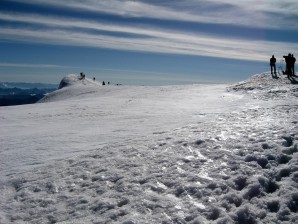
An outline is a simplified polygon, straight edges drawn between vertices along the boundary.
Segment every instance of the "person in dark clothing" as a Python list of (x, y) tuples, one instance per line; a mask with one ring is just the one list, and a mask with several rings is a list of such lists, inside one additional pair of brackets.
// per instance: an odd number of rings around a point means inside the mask
[(272, 57), (271, 56), (270, 61), (271, 73), (273, 76), (273, 68), (274, 70), (274, 74), (276, 74), (276, 59), (273, 54)]
[(291, 58), (291, 71), (294, 76), (295, 76), (295, 65), (296, 59), (292, 53)]
[(292, 58), (291, 54), (289, 52), (288, 56), (283, 56), (285, 59), (286, 67), (286, 71), (283, 71), (283, 74), (286, 74), (288, 77), (288, 79), (291, 75), (292, 77), (292, 68), (291, 64)]
[(103, 80), (102, 85), (105, 85), (105, 82)]
[(79, 79), (81, 80), (85, 78), (85, 75), (82, 71), (80, 74), (80, 78)]

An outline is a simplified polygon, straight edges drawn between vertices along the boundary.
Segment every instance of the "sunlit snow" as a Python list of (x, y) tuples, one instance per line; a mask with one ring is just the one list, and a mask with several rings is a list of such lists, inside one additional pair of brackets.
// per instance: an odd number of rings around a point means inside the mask
[(62, 88), (48, 95), (37, 104), (0, 108), (0, 166), (1, 170), (0, 223), (179, 223), (235, 223), (239, 224), (268, 223), (298, 223), (298, 106), (297, 102), (298, 86), (286, 78), (273, 79), (269, 73), (263, 73), (237, 84), (229, 85), (191, 85), (150, 87), (146, 86), (120, 86), (106, 85), (87, 79), (80, 80), (77, 75), (69, 75), (64, 78)]

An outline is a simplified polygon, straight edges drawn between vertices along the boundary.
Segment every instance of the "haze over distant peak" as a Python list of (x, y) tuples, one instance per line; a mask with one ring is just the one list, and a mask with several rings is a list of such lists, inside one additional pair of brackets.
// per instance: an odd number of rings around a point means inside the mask
[(0, 88), (4, 88), (2, 89), (8, 88), (12, 88), (29, 89), (37, 88), (39, 89), (52, 88), (56, 88), (59, 86), (56, 84), (40, 83), (36, 83), (18, 82), (0, 82)]

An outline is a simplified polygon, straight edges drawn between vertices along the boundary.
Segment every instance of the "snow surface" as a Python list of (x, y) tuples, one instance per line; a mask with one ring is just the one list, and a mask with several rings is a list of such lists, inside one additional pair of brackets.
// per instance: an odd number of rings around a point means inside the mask
[(298, 106), (297, 102), (298, 86), (286, 78), (273, 79), (269, 73), (257, 74), (246, 81), (232, 85), (191, 85), (154, 87), (138, 86), (105, 86), (88, 79), (80, 80), (76, 75), (69, 75), (64, 78), (62, 88), (48, 95), (38, 104), (0, 108), (0, 169), (0, 223), (207, 223), (225, 224), (232, 223), (242, 224), (265, 223), (298, 223)]

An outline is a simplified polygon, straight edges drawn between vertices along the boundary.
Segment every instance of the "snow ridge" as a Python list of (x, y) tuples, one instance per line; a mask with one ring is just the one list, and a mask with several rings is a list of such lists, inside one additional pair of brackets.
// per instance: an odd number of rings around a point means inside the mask
[[(218, 96), (228, 106), (235, 105), (229, 110), (203, 110), (209, 105), (201, 103), (202, 107), (191, 108), (190, 119), (184, 125), (171, 129), (163, 126), (150, 134), (107, 144), (81, 156), (71, 158), (12, 177), (6, 184), (10, 196), (1, 205), (0, 222), (7, 223), (132, 223), (198, 223), (215, 224), (298, 223), (298, 123), (297, 86), (286, 79), (272, 79), (271, 74), (263, 73), (243, 82), (227, 87), (228, 93)], [(170, 94), (171, 88), (163, 88), (146, 89), (151, 95), (158, 90), (163, 94)], [(132, 106), (134, 102), (139, 108), (145, 100), (143, 95), (128, 102)], [(180, 87), (179, 97), (183, 91), (188, 99), (200, 96)], [(167, 95), (159, 95), (158, 100), (162, 100)], [(176, 97), (175, 102), (187, 102)], [(202, 86), (194, 86), (192, 91)], [(141, 91), (134, 89), (139, 96)], [(142, 116), (149, 111), (143, 110)], [(236, 104), (227, 104), (234, 100)], [(115, 131), (115, 138), (120, 130)], [(240, 93), (244, 98), (237, 97)], [(176, 112), (171, 108), (171, 113)], [(166, 108), (160, 108), (160, 112)]]
[(77, 86), (86, 86), (86, 85), (90, 87), (91, 86), (97, 86), (101, 85), (97, 82), (85, 77), (83, 79), (81, 75), (69, 74), (70, 75), (66, 75), (61, 81), (59, 85), (59, 89), (66, 88), (64, 87)]
[(297, 76), (290, 80), (286, 76), (282, 75), (278, 76), (273, 76), (267, 72), (265, 73), (257, 74), (253, 76), (247, 80), (241, 82), (233, 85), (227, 88), (228, 91), (237, 91), (245, 93), (251, 95), (255, 98), (266, 100), (270, 100), (276, 98), (287, 97), (291, 96), (298, 97), (298, 81)]
[(59, 85), (59, 86), (58, 90), (48, 94), (42, 99), (38, 103), (53, 102), (64, 100), (68, 100), (72, 98), (80, 98), (81, 95), (91, 95), (98, 91), (98, 90), (101, 85), (98, 81), (94, 81), (88, 78), (84, 78), (82, 79), (80, 75), (70, 74), (69, 74), (62, 79)]

